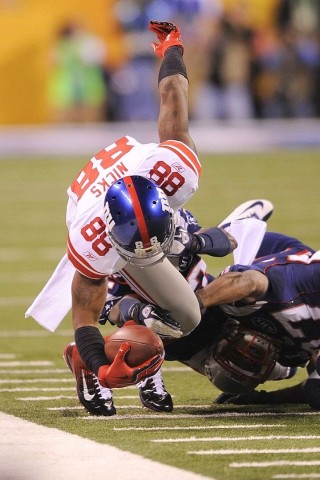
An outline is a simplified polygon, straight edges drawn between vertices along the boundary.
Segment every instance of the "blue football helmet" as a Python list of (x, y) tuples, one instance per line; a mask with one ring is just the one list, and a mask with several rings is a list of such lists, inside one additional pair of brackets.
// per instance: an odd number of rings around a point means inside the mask
[[(172, 243), (175, 230), (174, 225), (174, 213), (164, 192), (152, 181), (144, 177), (135, 175), (123, 177), (111, 185), (105, 196), (105, 212), (106, 228), (110, 241), (122, 258), (135, 265), (143, 267), (153, 265), (163, 260)], [(144, 260), (157, 256), (153, 262)]]

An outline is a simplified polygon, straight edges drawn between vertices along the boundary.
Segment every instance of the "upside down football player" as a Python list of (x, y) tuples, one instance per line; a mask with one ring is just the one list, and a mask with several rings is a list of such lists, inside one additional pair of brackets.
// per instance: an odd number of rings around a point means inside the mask
[[(125, 363), (125, 356), (130, 347), (128, 343), (123, 344), (112, 364), (108, 364), (104, 350), (104, 340), (97, 326), (100, 314), (105, 302), (107, 290), (107, 278), (120, 270), (130, 284), (146, 301), (156, 304), (169, 311), (171, 319), (168, 325), (158, 322), (162, 332), (166, 329), (180, 335), (186, 335), (198, 325), (201, 315), (199, 305), (191, 287), (165, 256), (174, 236), (173, 214), (191, 198), (197, 189), (201, 168), (194, 143), (188, 131), (188, 79), (183, 57), (183, 48), (179, 29), (171, 23), (150, 21), (149, 29), (157, 36), (157, 42), (153, 43), (154, 52), (162, 59), (158, 79), (160, 106), (158, 122), (158, 132), (160, 143), (141, 144), (131, 137), (125, 136), (97, 153), (78, 175), (68, 190), (69, 199), (67, 208), (68, 242), (68, 255), (61, 260), (50, 280), (26, 312), (47, 329), (54, 331), (71, 308), (77, 348), (75, 353), (96, 376), (103, 387), (119, 387), (135, 383), (157, 372), (164, 360), (158, 355), (133, 370)], [(69, 357), (71, 369), (76, 359)], [(220, 231), (220, 236), (224, 242), (227, 236)], [(158, 282), (159, 278), (166, 278), (166, 282)], [(118, 211), (114, 206), (114, 199), (119, 207)], [(106, 198), (112, 184), (112, 193)]]
[[(180, 209), (175, 216), (175, 239), (169, 253), (168, 258), (179, 267), (180, 271), (186, 278), (194, 290), (204, 286), (214, 278), (206, 272), (206, 265), (198, 254), (208, 254), (214, 256), (224, 256), (234, 250), (237, 245), (234, 237), (227, 233), (225, 229), (221, 232), (221, 227), (235, 227), (237, 218), (244, 225), (244, 219), (252, 217), (256, 219), (266, 220), (272, 214), (272, 204), (265, 200), (255, 200), (242, 204), (217, 227), (202, 230), (190, 212)], [(120, 273), (109, 278), (107, 303), (100, 317), (100, 323), (104, 324), (108, 318), (111, 323), (121, 326), (128, 320), (133, 318), (137, 323), (145, 325), (154, 329), (157, 325), (161, 326), (165, 322), (166, 330), (161, 332), (157, 329), (164, 341), (179, 337), (167, 313), (151, 304), (141, 302)], [(77, 391), (78, 397), (83, 406), (91, 413), (95, 415), (112, 415), (116, 413), (112, 398), (112, 390), (102, 387), (95, 375), (83, 366), (79, 365), (77, 369)], [(172, 398), (165, 388), (160, 371), (153, 375), (138, 384), (140, 397), (143, 405), (157, 411), (171, 411), (173, 407)], [(254, 220), (247, 230), (242, 227), (237, 229), (246, 232), (252, 238), (256, 237), (259, 245), (265, 229), (265, 223)], [(194, 330), (195, 335), (190, 334), (184, 338), (193, 344), (192, 348), (186, 348), (187, 354), (191, 356), (195, 345), (201, 349), (204, 344), (198, 341), (199, 327)], [(74, 344), (70, 344), (65, 348), (64, 357), (71, 370), (69, 358), (73, 358)], [(220, 322), (212, 322), (217, 325), (215, 332), (219, 331)], [(205, 324), (206, 316), (202, 316), (201, 324)], [(179, 340), (175, 351), (179, 353)], [(208, 339), (208, 334), (204, 332), (204, 338)]]

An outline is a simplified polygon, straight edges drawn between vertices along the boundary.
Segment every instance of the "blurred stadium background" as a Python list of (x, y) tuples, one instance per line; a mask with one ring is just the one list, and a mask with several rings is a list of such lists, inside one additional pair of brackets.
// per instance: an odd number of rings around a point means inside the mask
[(89, 3), (85, 0), (67, 0), (58, 4), (53, 0), (0, 0), (0, 17), (0, 125), (41, 124), (64, 121), (71, 122), (151, 120), (157, 117), (156, 60), (150, 47), (152, 36), (147, 29), (149, 18), (178, 22), (182, 29), (190, 81), (190, 116), (196, 120), (266, 118), (295, 118), (318, 117), (320, 112), (319, 90), (320, 62), (319, 42), (320, 4), (315, 0), (94, 0)]

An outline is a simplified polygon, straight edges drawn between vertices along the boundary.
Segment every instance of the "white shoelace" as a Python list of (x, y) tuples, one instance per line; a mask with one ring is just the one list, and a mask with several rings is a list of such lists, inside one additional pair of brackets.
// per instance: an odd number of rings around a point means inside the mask
[(112, 390), (106, 387), (102, 387), (96, 375), (93, 375), (95, 387), (99, 396), (103, 399), (106, 400), (111, 400), (112, 398), (113, 393)]
[(147, 383), (151, 381), (153, 384), (155, 388), (155, 390), (157, 394), (161, 394), (165, 393), (165, 389), (161, 373), (161, 370), (159, 370), (156, 374), (151, 377), (149, 377), (141, 382), (140, 381), (137, 385), (138, 388), (143, 388)]

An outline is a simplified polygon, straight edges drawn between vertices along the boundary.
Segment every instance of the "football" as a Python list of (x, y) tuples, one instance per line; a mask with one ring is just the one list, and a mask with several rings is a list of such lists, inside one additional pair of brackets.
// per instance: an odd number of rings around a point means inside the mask
[(110, 335), (105, 338), (105, 354), (108, 361), (111, 364), (122, 343), (126, 342), (130, 343), (131, 347), (125, 358), (127, 364), (131, 367), (137, 366), (145, 362), (154, 356), (159, 354), (162, 355), (164, 351), (162, 340), (154, 331), (145, 326), (130, 323), (123, 326)]

